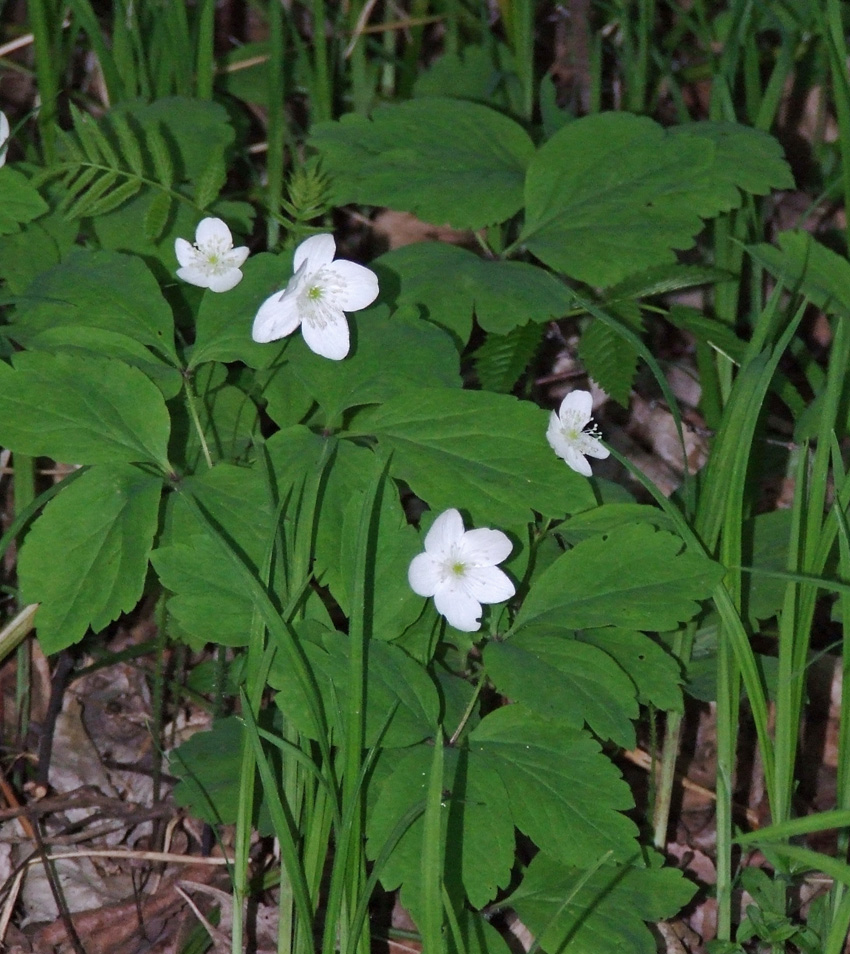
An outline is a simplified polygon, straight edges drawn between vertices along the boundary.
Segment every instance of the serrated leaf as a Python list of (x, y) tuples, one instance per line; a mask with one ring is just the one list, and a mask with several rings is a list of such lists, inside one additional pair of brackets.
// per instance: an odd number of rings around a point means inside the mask
[(142, 372), (115, 359), (81, 357), (76, 355), (54, 355), (38, 352), (22, 352), (15, 356), (14, 367), (0, 362), (0, 443), (14, 451), (73, 463), (152, 462), (165, 472), (170, 470), (167, 453), (170, 425), (169, 416), (161, 392)]
[(752, 246), (748, 249), (753, 258), (784, 284), (788, 290), (803, 295), (819, 308), (843, 317), (850, 317), (850, 264), (845, 257), (838, 255), (815, 240), (809, 233), (802, 231), (785, 231), (777, 237), (779, 248), (766, 244)]
[(323, 167), (333, 182), (335, 204), (362, 203), (410, 211), (427, 221), (474, 229), (509, 219), (522, 206), (522, 183), (525, 167), (533, 152), (533, 144), (522, 127), (495, 111), (471, 102), (437, 97), (416, 99), (376, 109), (370, 120), (351, 113), (338, 122), (314, 125), (309, 143), (321, 153)]
[(464, 249), (444, 243), (435, 242), (412, 245), (389, 252), (371, 263), (381, 282), (381, 301), (390, 301), (394, 306), (411, 305), (417, 307), (421, 316), (453, 332), (462, 348), (469, 338), (474, 313), (482, 329), (502, 335), (528, 322), (543, 322), (560, 317), (571, 307), (572, 299), (568, 289), (544, 269), (525, 263), (485, 260)]
[(632, 386), (637, 368), (638, 354), (632, 343), (620, 335), (607, 323), (593, 319), (581, 336), (578, 349), (579, 356), (591, 378), (616, 401), (624, 407), (628, 407)]
[(226, 181), (227, 174), (223, 155), (214, 155), (196, 183), (195, 190), (195, 202), (200, 208), (205, 209), (214, 202)]
[(611, 300), (615, 302), (620, 299), (641, 299), (651, 296), (660, 295), (722, 281), (727, 281), (734, 277), (728, 272), (720, 269), (703, 266), (693, 266), (676, 263), (648, 269), (635, 275), (630, 276), (607, 290), (607, 294)]
[(158, 192), (153, 196), (144, 218), (144, 232), (149, 239), (156, 240), (161, 236), (171, 212), (173, 200), (171, 195), (166, 192)]
[(126, 116), (120, 112), (116, 111), (109, 114), (109, 123), (116, 136), (121, 149), (122, 157), (136, 176), (143, 177), (145, 173), (144, 162), (139, 141)]
[(573, 954), (656, 954), (656, 940), (644, 922), (672, 918), (693, 896), (697, 887), (682, 877), (682, 871), (672, 868), (625, 867), (606, 864), (588, 874), (590, 855), (573, 867), (563, 866), (545, 849), (533, 859), (521, 884), (503, 903), (513, 908), (535, 936), (542, 949), (549, 951), (566, 951)]
[(152, 158), (156, 176), (161, 185), (167, 189), (171, 188), (175, 180), (174, 168), (169, 147), (160, 129), (155, 125), (150, 125), (146, 130), (146, 143)]
[(580, 729), (586, 722), (599, 738), (612, 741), (625, 748), (634, 748), (635, 740), (633, 721), (639, 713), (632, 682), (610, 656), (595, 647), (562, 636), (518, 636), (506, 642), (489, 642), (485, 651), (485, 665), (499, 692), (545, 718), (553, 718)]
[(747, 160), (748, 150), (773, 157), (776, 147), (766, 146), (764, 134), (734, 126), (731, 134), (713, 124), (691, 124), (686, 135), (666, 130), (648, 118), (624, 113), (601, 113), (570, 122), (539, 149), (529, 165), (526, 183), (526, 222), (521, 236), (531, 252), (551, 267), (576, 279), (601, 287), (609, 286), (640, 270), (674, 261), (673, 250), (690, 248), (702, 226), (702, 220), (741, 205), (740, 189), (753, 189), (760, 194), (788, 182), (787, 166), (765, 159), (762, 177), (755, 176)]
[(72, 218), (68, 211), (96, 178), (101, 175), (101, 170), (93, 166), (85, 166), (77, 175), (75, 170), (71, 177), (65, 180), (65, 194), (59, 203), (58, 210), (68, 218)]
[(587, 733), (556, 721), (543, 719), (520, 704), (501, 707), (485, 717), (469, 737), (470, 758), (481, 759), (498, 773), (508, 794), (514, 824), (538, 845), (565, 864), (581, 864), (608, 851), (618, 860), (630, 858), (637, 852), (637, 827), (621, 812), (632, 807), (631, 792), (618, 771)]
[(450, 336), (443, 330), (419, 319), (411, 314), (412, 309), (399, 310), (391, 315), (385, 306), (377, 306), (348, 317), (353, 343), (351, 352), (344, 361), (334, 362), (315, 354), (308, 348), (300, 334), (295, 336), (287, 351), (287, 361), (279, 373), (296, 375), (325, 412), (329, 421), (337, 421), (345, 410), (365, 404), (377, 404), (420, 384), (426, 367), (432, 386), (461, 387), (459, 356)]
[(115, 185), (119, 178), (119, 172), (104, 171), (94, 178), (84, 191), (78, 194), (76, 199), (65, 212), (69, 218), (83, 218), (91, 215), (90, 211), (104, 194)]
[(86, 196), (87, 204), (83, 213), (76, 212), (71, 214), (78, 214), (82, 217), (93, 217), (103, 215), (117, 208), (140, 191), (142, 184), (140, 180), (130, 179), (97, 201), (91, 202), (91, 195)]
[(541, 344), (541, 330), (538, 324), (530, 323), (517, 328), (505, 335), (490, 334), (483, 345), (475, 351), (475, 369), (482, 389), (503, 393), (510, 393), (530, 364)]
[[(451, 842), (447, 844), (445, 879), (451, 888), (464, 890), (473, 906), (480, 907), (488, 903), (509, 878), (514, 856), (514, 833), (505, 786), (493, 768), (464, 748), (446, 748), (444, 752), (444, 786), (447, 792), (443, 817), (443, 837)], [(382, 766), (385, 776), (367, 823), (367, 855), (374, 860), (397, 824), (410, 809), (425, 800), (433, 746), (419, 746), (407, 753), (381, 753), (380, 762), (392, 761), (390, 770)], [(381, 872), (381, 882), (388, 891), (401, 884), (403, 900), (416, 917), (420, 913), (422, 820), (420, 815), (404, 834)]]
[(0, 170), (0, 195), (4, 196), (0, 208), (0, 235), (17, 232), (19, 225), (29, 222), (48, 211), (48, 205), (24, 174), (6, 164)]
[(699, 601), (707, 599), (724, 573), (721, 567), (701, 554), (684, 550), (681, 539), (669, 533), (655, 530), (647, 524), (635, 524), (620, 527), (598, 537), (579, 543), (548, 567), (533, 583), (515, 624), (516, 631), (528, 626), (561, 629), (580, 629), (610, 625), (665, 632), (692, 618), (699, 611)]
[(594, 497), (589, 483), (568, 468), (554, 455), (544, 439), (549, 414), (528, 402), (521, 402), (507, 395), (445, 389), (412, 389), (357, 418), (358, 431), (377, 435), (379, 449), (384, 453), (392, 451), (391, 474), (408, 482), (412, 489), (436, 511), (454, 507), (468, 510), (477, 526), (521, 524), (531, 519), (531, 509), (552, 517), (592, 507)]
[(157, 528), (162, 481), (128, 464), (106, 464), (90, 469), (51, 500), (26, 537), (17, 563), (22, 596), (28, 603), (40, 603), (35, 622), (42, 650), (49, 655), (79, 641), (90, 626), (96, 633), (120, 615), (133, 609), (143, 593), (150, 548)]
[(94, 119), (71, 104), (70, 108), (75, 131), (82, 147), (89, 162), (98, 165), (104, 162), (114, 168), (118, 165), (118, 161), (111, 162), (109, 157), (110, 147), (108, 143), (102, 148), (103, 142), (105, 138), (96, 125)]
[(24, 346), (28, 345), (31, 337), (60, 326), (86, 326), (115, 332), (129, 336), (167, 358), (175, 366), (179, 365), (175, 347), (173, 317), (156, 280), (145, 264), (137, 257), (109, 251), (89, 251), (77, 250), (59, 265), (37, 276), (12, 316), (12, 338)]

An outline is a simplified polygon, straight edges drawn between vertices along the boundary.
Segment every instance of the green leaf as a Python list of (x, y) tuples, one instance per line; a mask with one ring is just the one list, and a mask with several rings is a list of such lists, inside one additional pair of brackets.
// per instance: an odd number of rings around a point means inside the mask
[(35, 188), (23, 174), (9, 165), (5, 165), (0, 170), (0, 193), (3, 197), (3, 201), (0, 205), (0, 235), (17, 232), (19, 225), (29, 222), (49, 211), (47, 204)]
[(581, 864), (610, 850), (618, 860), (630, 858), (638, 851), (636, 825), (620, 812), (632, 808), (631, 792), (618, 771), (587, 733), (562, 723), (535, 715), (521, 704), (502, 707), (487, 715), (469, 736), (470, 758), (481, 759), (498, 773), (508, 794), (514, 824), (537, 844), (566, 864)]
[(571, 296), (568, 289), (544, 269), (525, 263), (485, 260), (464, 249), (435, 241), (407, 246), (383, 255), (371, 264), (381, 280), (381, 301), (391, 302), (394, 306), (415, 305), (423, 317), (447, 329), (455, 335), (462, 349), (471, 333), (473, 312), (484, 330), (503, 335), (530, 321), (542, 322), (561, 317), (571, 306)]
[(603, 865), (587, 877), (587, 867), (593, 856), (584, 857), (575, 867), (566, 867), (550, 855), (547, 845), (532, 861), (520, 886), (502, 903), (513, 908), (536, 937), (542, 949), (549, 951), (566, 951), (575, 954), (655, 954), (657, 946), (653, 935), (643, 922), (672, 918), (694, 895), (696, 886), (683, 878), (681, 871), (671, 868), (652, 868)]
[(802, 231), (788, 231), (780, 234), (777, 238), (780, 248), (764, 244), (749, 247), (749, 251), (755, 260), (769, 271), (791, 291), (803, 295), (819, 308), (842, 317), (850, 317), (850, 264), (845, 257), (839, 255), (817, 242), (809, 233)]
[(158, 240), (166, 226), (167, 222), (172, 210), (173, 198), (168, 192), (158, 192), (151, 199), (144, 217), (144, 235), (152, 241)]
[(530, 322), (525, 325), (517, 328), (505, 335), (490, 334), (483, 345), (475, 351), (475, 369), (482, 388), (486, 390), (509, 394), (525, 372), (540, 347), (541, 341), (541, 328), (537, 325)]
[(214, 722), (209, 730), (197, 732), (169, 754), (169, 770), (179, 780), (173, 791), (175, 802), (191, 812), (193, 816), (212, 825), (234, 823), (238, 815), (241, 757), (244, 730), (238, 717), (232, 716)]
[(337, 421), (345, 410), (364, 404), (381, 403), (420, 384), (427, 368), (430, 385), (458, 389), (462, 384), (457, 350), (447, 332), (413, 316), (408, 308), (390, 315), (386, 307), (378, 306), (348, 317), (353, 342), (352, 351), (344, 361), (334, 362), (313, 353), (297, 332), (287, 352), (287, 361), (278, 374), (295, 374), (325, 412), (328, 422)]
[(0, 276), (6, 284), (6, 291), (21, 298), (26, 288), (35, 277), (56, 265), (72, 248), (77, 237), (78, 224), (65, 221), (63, 217), (54, 212), (43, 216), (38, 221), (29, 223), (22, 231), (0, 237)]
[[(789, 182), (785, 163), (773, 161), (776, 149), (763, 134), (732, 126), (733, 134), (713, 124), (691, 124), (686, 135), (666, 130), (648, 118), (624, 113), (602, 113), (576, 120), (560, 130), (539, 149), (529, 165), (526, 184), (526, 223), (521, 237), (530, 251), (551, 267), (581, 281), (603, 287), (617, 283), (634, 272), (675, 260), (673, 250), (690, 248), (702, 226), (702, 220), (741, 205), (740, 189), (751, 189), (760, 193)], [(764, 159), (762, 176), (756, 175), (747, 157), (751, 150)]]
[[(593, 380), (615, 400), (626, 408), (629, 404), (631, 390), (637, 368), (638, 355), (632, 343), (620, 335), (607, 323), (594, 319), (583, 333), (579, 343), (579, 356)], [(640, 331), (639, 308), (638, 313), (638, 325)]]
[(533, 144), (522, 127), (499, 113), (478, 104), (448, 98), (423, 98), (377, 108), (370, 119), (349, 113), (339, 122), (314, 125), (309, 143), (321, 153), (323, 167), (333, 182), (335, 204), (357, 203), (381, 205), (412, 212), (427, 221), (475, 229), (510, 219), (522, 206), (522, 183), (526, 165), (533, 152)]
[(579, 543), (547, 568), (533, 583), (515, 624), (517, 630), (527, 626), (561, 629), (579, 629), (611, 625), (654, 631), (669, 631), (693, 617), (699, 610), (699, 601), (708, 598), (723, 573), (723, 568), (701, 554), (683, 550), (682, 539), (667, 532), (657, 532), (648, 524), (633, 524), (614, 529), (609, 533)]
[(18, 452), (74, 463), (138, 462), (151, 461), (166, 473), (170, 471), (167, 450), (170, 427), (169, 417), (161, 392), (142, 372), (115, 359), (82, 357), (77, 355), (54, 355), (38, 352), (22, 352), (14, 357), (14, 367), (0, 363), (0, 444)]
[(482, 45), (465, 44), (459, 53), (446, 53), (419, 75), (414, 85), (414, 96), (443, 96), (473, 101), (505, 110), (513, 108), (516, 113), (521, 113), (521, 89), (514, 70), (514, 57), (509, 47), (490, 36)]
[[(446, 747), (444, 754), (444, 786), (447, 792), (443, 817), (443, 838), (447, 841), (445, 878), (450, 891), (462, 887), (473, 906), (482, 907), (494, 897), (498, 889), (508, 883), (514, 859), (514, 831), (505, 787), (496, 771), (465, 748)], [(404, 753), (382, 753), (378, 761), (385, 773), (367, 823), (367, 856), (376, 858), (389, 835), (409, 810), (425, 800), (433, 746), (423, 745)], [(388, 891), (402, 884), (402, 900), (416, 917), (420, 911), (422, 824), (421, 815), (405, 832), (381, 873), (382, 884)]]
[(79, 641), (90, 627), (97, 633), (122, 613), (132, 610), (142, 595), (152, 541), (157, 528), (162, 481), (126, 464), (109, 464), (90, 469), (50, 501), (26, 537), (20, 553), (18, 568), (22, 598), (28, 603), (40, 602), (36, 623), (40, 644), (48, 655)]
[(505, 395), (444, 389), (412, 390), (357, 418), (358, 431), (376, 435), (384, 452), (392, 451), (391, 474), (408, 482), (413, 491), (438, 511), (452, 507), (468, 510), (477, 526), (521, 524), (531, 519), (530, 509), (554, 517), (587, 509), (595, 501), (590, 483), (568, 468), (552, 453), (545, 439), (548, 412)]
[(625, 748), (633, 748), (635, 744), (633, 721), (639, 714), (633, 683), (611, 657), (594, 646), (558, 636), (529, 636), (520, 634), (508, 642), (488, 642), (484, 657), (488, 674), (502, 694), (524, 705), (543, 718), (560, 720), (573, 727), (582, 727), (586, 722), (599, 738), (612, 741)]
[(173, 316), (152, 273), (138, 257), (110, 251), (85, 251), (79, 250), (60, 264), (37, 276), (12, 317), (11, 336), (22, 345), (29, 346), (31, 337), (60, 326), (77, 326), (101, 329), (129, 336), (179, 366), (174, 340)]

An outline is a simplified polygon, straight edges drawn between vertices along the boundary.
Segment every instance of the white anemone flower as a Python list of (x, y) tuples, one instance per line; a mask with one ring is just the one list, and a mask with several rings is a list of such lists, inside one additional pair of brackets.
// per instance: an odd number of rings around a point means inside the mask
[(10, 136), (10, 124), (8, 119), (4, 113), (0, 110), (0, 168), (4, 165), (6, 161), (7, 147)]
[(546, 436), (555, 453), (560, 457), (574, 470), (586, 477), (590, 477), (592, 472), (586, 456), (604, 460), (611, 452), (600, 443), (600, 432), (595, 426), (585, 430), (592, 420), (592, 396), (589, 391), (575, 390), (565, 396), (558, 411), (551, 414)]
[(178, 277), (191, 284), (217, 292), (226, 292), (235, 287), (242, 279), (241, 267), (250, 253), (247, 247), (234, 248), (231, 232), (225, 222), (218, 218), (208, 217), (201, 220), (196, 229), (194, 246), (182, 238), (175, 239), (175, 253), (181, 267), (176, 272)]
[(506, 574), (495, 565), (508, 558), (513, 544), (502, 531), (484, 528), (465, 531), (462, 518), (457, 509), (449, 509), (436, 518), (425, 538), (425, 552), (413, 558), (408, 571), (409, 585), (420, 596), (433, 596), (436, 609), (456, 629), (467, 632), (479, 631), (482, 603), (496, 603), (511, 599), (516, 589)]
[(301, 325), (305, 342), (314, 353), (333, 360), (342, 360), (349, 352), (349, 329), (345, 314), (365, 308), (375, 300), (379, 291), (377, 276), (368, 268), (346, 260), (334, 261), (335, 243), (332, 234), (318, 234), (307, 239), (296, 248), (293, 262), (294, 274), (284, 289), (275, 293), (262, 303), (254, 320), (252, 331), (253, 341), (264, 343), (288, 336)]

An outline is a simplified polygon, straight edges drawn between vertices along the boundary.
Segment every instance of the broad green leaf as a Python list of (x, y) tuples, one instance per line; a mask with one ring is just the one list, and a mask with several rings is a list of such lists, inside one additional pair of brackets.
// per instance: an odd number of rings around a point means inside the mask
[(0, 208), (0, 235), (17, 232), (19, 225), (27, 223), (49, 211), (47, 204), (25, 175), (8, 165), (4, 165), (0, 170), (0, 194), (3, 198)]
[(97, 633), (122, 613), (132, 610), (142, 595), (153, 538), (157, 529), (162, 481), (126, 464), (106, 464), (90, 469), (50, 501), (26, 537), (17, 563), (22, 597), (28, 603), (40, 602), (36, 623), (40, 644), (48, 655), (79, 641), (90, 627)]
[(244, 730), (238, 717), (231, 716), (214, 722), (209, 730), (197, 732), (169, 754), (169, 771), (179, 779), (173, 792), (176, 803), (191, 812), (193, 816), (213, 825), (235, 823), (238, 814), (241, 758), (241, 751)]
[[(399, 648), (379, 641), (370, 641), (367, 653), (365, 739), (367, 747), (379, 742), (383, 748), (405, 748), (434, 733), (439, 713), (439, 701), (435, 685), (425, 669)], [(345, 732), (345, 725), (339, 726), (339, 714), (345, 722), (349, 693), (350, 670), (348, 637), (310, 620), (297, 625), (297, 633), (322, 698), (328, 725)], [(269, 675), (269, 684), (278, 691), (275, 702), (287, 718), (309, 737), (316, 738), (317, 729), (293, 669), (279, 655)]]
[[(445, 810), (443, 816), (443, 836), (446, 840), (446, 881), (450, 891), (462, 887), (473, 906), (482, 907), (494, 897), (498, 889), (508, 883), (514, 859), (515, 840), (507, 793), (498, 773), (489, 765), (465, 748), (447, 747), (444, 752)], [(422, 745), (398, 756), (393, 753), (382, 754), (380, 762), (392, 761), (392, 769), (383, 779), (367, 823), (367, 855), (374, 860), (397, 824), (412, 807), (424, 802), (433, 747)], [(416, 918), (420, 910), (422, 815), (402, 837), (381, 873), (382, 884), (388, 891), (402, 884), (402, 900)]]
[(465, 44), (459, 53), (445, 53), (417, 77), (412, 94), (417, 97), (427, 96), (450, 97), (472, 101), (521, 114), (521, 88), (514, 69), (514, 57), (509, 47), (490, 36), (482, 45)]
[(788, 549), (792, 537), (793, 511), (789, 509), (780, 509), (759, 514), (745, 524), (745, 539), (751, 540), (751, 552), (746, 560), (755, 572), (743, 574), (743, 608), (753, 623), (771, 618), (782, 609), (788, 584), (785, 580), (760, 574), (759, 570), (786, 572), (788, 568)]
[(819, 308), (843, 317), (850, 317), (850, 265), (845, 257), (838, 255), (815, 240), (807, 231), (785, 231), (777, 237), (780, 248), (766, 244), (751, 246), (748, 250), (755, 260), (769, 271), (791, 291), (803, 295)]
[(189, 361), (190, 370), (208, 361), (242, 361), (252, 368), (266, 368), (278, 358), (282, 349), (288, 341), (259, 344), (252, 341), (251, 332), (254, 317), (262, 302), (276, 291), (282, 292), (292, 275), (292, 254), (278, 256), (262, 253), (248, 258), (242, 267), (243, 279), (235, 288), (224, 294), (205, 294), (198, 313), (195, 342)]
[(333, 182), (335, 204), (358, 203), (384, 206), (412, 212), (428, 222), (475, 229), (507, 220), (521, 208), (524, 171), (534, 146), (521, 126), (494, 110), (471, 102), (438, 97), (417, 99), (378, 108), (369, 120), (353, 113), (336, 122), (314, 125), (309, 143), (321, 153), (323, 167)]
[[(529, 165), (525, 191), (527, 216), (522, 238), (529, 250), (551, 267), (581, 281), (605, 288), (633, 273), (674, 260), (673, 251), (692, 247), (703, 220), (741, 204), (740, 189), (750, 189), (760, 194), (789, 182), (787, 169), (764, 134), (732, 127), (733, 133), (712, 124), (692, 124), (685, 135), (665, 130), (651, 119), (623, 113), (601, 113), (567, 124), (539, 149)], [(762, 159), (759, 175), (748, 157), (752, 152)]]
[(412, 390), (357, 418), (358, 431), (376, 435), (384, 452), (392, 451), (391, 474), (402, 479), (437, 512), (452, 507), (468, 510), (477, 526), (523, 523), (531, 519), (531, 509), (553, 518), (588, 508), (594, 501), (591, 485), (556, 457), (545, 440), (548, 414), (535, 406), (506, 395), (443, 389)]
[(60, 461), (91, 464), (120, 461), (133, 462), (151, 461), (167, 473), (170, 469), (167, 453), (170, 424), (162, 393), (142, 372), (115, 359), (83, 357), (76, 355), (54, 355), (38, 352), (22, 352), (14, 357), (14, 367), (0, 363), (0, 444), (13, 450), (33, 456), (48, 456)]
[(520, 886), (503, 902), (514, 909), (544, 950), (585, 954), (654, 954), (657, 950), (655, 938), (644, 922), (672, 918), (694, 895), (697, 887), (684, 878), (681, 871), (671, 868), (652, 868), (603, 865), (587, 877), (587, 870), (599, 856), (588, 855), (573, 867), (566, 867), (552, 856), (547, 846), (532, 861)]
[(577, 629), (612, 625), (654, 631), (669, 631), (693, 617), (699, 610), (699, 601), (708, 598), (723, 573), (722, 567), (700, 554), (683, 550), (682, 539), (669, 533), (655, 530), (646, 523), (618, 527), (606, 534), (581, 542), (561, 557), (534, 581), (516, 622), (516, 630), (531, 626), (536, 628)]
[(599, 738), (612, 741), (625, 748), (633, 748), (635, 743), (633, 720), (638, 717), (639, 712), (633, 683), (611, 657), (597, 647), (560, 636), (524, 636), (520, 634), (509, 641), (488, 643), (484, 657), (488, 675), (494, 682), (499, 692), (545, 718), (559, 720), (573, 727), (581, 728), (586, 722)]
[(426, 373), (432, 387), (461, 387), (458, 353), (449, 335), (441, 329), (415, 317), (410, 309), (399, 310), (390, 315), (385, 307), (380, 306), (348, 317), (352, 338), (352, 352), (342, 361), (331, 361), (313, 353), (297, 333), (287, 352), (287, 362), (279, 373), (296, 375), (322, 408), (330, 422), (338, 421), (344, 410), (360, 405), (383, 402), (421, 384)]
[(444, 243), (432, 242), (407, 246), (382, 255), (372, 264), (381, 282), (381, 299), (396, 306), (415, 305), (421, 316), (449, 330), (462, 348), (471, 333), (473, 313), (484, 330), (502, 335), (530, 321), (540, 323), (562, 316), (571, 306), (571, 296), (568, 289), (544, 269), (525, 263), (486, 260), (464, 249)]
[(6, 290), (20, 298), (35, 277), (56, 265), (72, 248), (77, 235), (78, 224), (66, 221), (62, 216), (54, 212), (30, 223), (19, 232), (10, 235), (0, 236), (0, 276), (6, 284)]
[(632, 857), (637, 851), (637, 827), (621, 812), (632, 807), (631, 792), (615, 767), (586, 732), (536, 715), (520, 704), (502, 707), (487, 715), (469, 737), (470, 758), (481, 759), (498, 773), (508, 794), (514, 824), (537, 844), (566, 864), (581, 864), (610, 850), (616, 860)]
[(178, 366), (174, 340), (174, 326), (171, 310), (161, 293), (156, 279), (140, 258), (116, 252), (77, 250), (65, 261), (36, 277), (12, 317), (11, 337), (27, 347), (32, 337), (60, 326), (88, 327), (126, 335)]

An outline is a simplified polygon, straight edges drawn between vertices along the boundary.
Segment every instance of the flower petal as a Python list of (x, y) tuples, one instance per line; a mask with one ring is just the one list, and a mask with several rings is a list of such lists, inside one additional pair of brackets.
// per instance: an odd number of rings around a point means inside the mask
[(231, 249), (224, 257), (228, 265), (236, 268), (240, 268), (246, 260), (249, 254), (249, 248), (244, 246)]
[(356, 263), (345, 260), (339, 260), (328, 266), (328, 271), (334, 274), (341, 281), (343, 288), (339, 297), (340, 303), (344, 311), (348, 312), (360, 310), (368, 306), (377, 298), (379, 292), (378, 277), (369, 269)]
[(196, 261), (196, 250), (191, 243), (181, 237), (175, 240), (175, 255), (180, 265), (184, 267), (189, 267)]
[(491, 566), (489, 567), (472, 567), (467, 569), (463, 575), (463, 584), (468, 594), (480, 603), (496, 603), (503, 602), (514, 596), (515, 588), (509, 577), (498, 567)]
[(576, 448), (581, 454), (593, 457), (597, 459), (607, 459), (610, 455), (610, 450), (602, 445), (600, 441), (589, 434), (585, 433), (580, 435), (576, 443)]
[(187, 266), (179, 268), (176, 272), (177, 277), (190, 284), (203, 288), (209, 288), (210, 276), (206, 270), (190, 262)]
[(464, 535), (464, 527), (462, 517), (456, 509), (452, 508), (445, 511), (435, 519), (424, 540), (425, 551), (438, 559), (446, 559), (452, 555), (453, 548), (459, 545)]
[(253, 322), (252, 335), (253, 340), (260, 343), (265, 343), (285, 337), (290, 334), (297, 328), (301, 321), (297, 306), (297, 296), (285, 294), (288, 289), (283, 291), (278, 291), (265, 300), (260, 307)]
[(350, 345), (348, 324), (343, 311), (334, 311), (329, 308), (323, 314), (323, 321), (321, 325), (310, 321), (302, 322), (302, 334), (308, 347), (317, 354), (332, 360), (341, 360), (348, 354)]
[(303, 263), (308, 262), (307, 272), (311, 273), (332, 262), (336, 248), (333, 234), (325, 233), (310, 237), (300, 244), (295, 250), (293, 264), (293, 269), (296, 273)]
[(231, 268), (226, 271), (218, 274), (209, 275), (208, 284), (209, 289), (214, 292), (225, 292), (230, 290), (240, 283), (243, 277), (241, 271), (237, 268)]
[(438, 612), (445, 617), (448, 623), (457, 629), (466, 632), (473, 632), (480, 629), (481, 604), (460, 586), (454, 583), (446, 583), (436, 591), (434, 598), (435, 606)]
[(228, 249), (232, 246), (232, 235), (226, 223), (219, 218), (208, 217), (201, 220), (196, 228), (195, 239), (197, 245), (202, 248), (210, 244), (222, 245)]
[(510, 555), (513, 546), (509, 538), (502, 531), (491, 529), (484, 528), (466, 531), (461, 542), (460, 559), (466, 564), (473, 567), (493, 567), (504, 560)]
[(5, 146), (10, 136), (10, 124), (8, 119), (4, 113), (0, 110), (0, 168), (6, 163), (7, 149)]
[(558, 413), (561, 422), (566, 426), (575, 427), (580, 430), (588, 424), (592, 415), (592, 396), (590, 392), (585, 390), (575, 390), (565, 396), (560, 406)]
[(412, 560), (408, 570), (408, 581), (411, 588), (416, 594), (425, 597), (434, 596), (440, 584), (443, 574), (443, 569), (440, 563), (427, 553), (420, 553)]
[(565, 453), (560, 454), (568, 465), (574, 470), (583, 476), (588, 477), (592, 477), (592, 470), (587, 460), (574, 445), (569, 443), (565, 445)]

